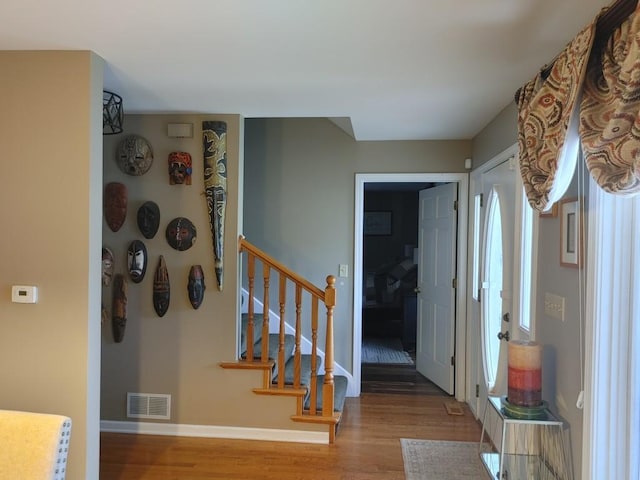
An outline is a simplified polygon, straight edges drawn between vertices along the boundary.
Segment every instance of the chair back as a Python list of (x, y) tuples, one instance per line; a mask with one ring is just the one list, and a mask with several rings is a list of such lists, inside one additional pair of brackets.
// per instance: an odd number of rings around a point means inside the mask
[(8, 410), (0, 410), (0, 479), (59, 480), (65, 480), (66, 467), (72, 420), (66, 416)]

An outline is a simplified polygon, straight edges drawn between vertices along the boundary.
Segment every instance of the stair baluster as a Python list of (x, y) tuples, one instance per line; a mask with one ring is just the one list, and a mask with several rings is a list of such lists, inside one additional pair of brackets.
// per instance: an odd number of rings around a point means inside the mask
[[(262, 332), (261, 336), (262, 340), (261, 361), (265, 364), (269, 359), (269, 320), (268, 316), (269, 308), (269, 302), (270, 294), (269, 296), (270, 284), (270, 266), (265, 262), (263, 262), (263, 304), (263, 316)], [(278, 365), (278, 371), (283, 371), (284, 365)], [(252, 298), (251, 301), (253, 303)]]
[(318, 298), (314, 296), (312, 299), (312, 307), (311, 311), (312, 319), (312, 349), (311, 366), (310, 395), (311, 398), (309, 411), (310, 415), (317, 415), (317, 378), (318, 374), (317, 357), (318, 318), (319, 305), (318, 304)]
[(246, 338), (246, 360), (253, 363), (254, 355), (254, 306), (253, 302), (254, 294), (255, 272), (255, 256), (249, 252), (248, 259), (248, 289), (249, 293), (248, 316), (248, 320)]
[(295, 339), (294, 362), (294, 388), (300, 388), (301, 362), (301, 351), (300, 346), (302, 326), (301, 328), (302, 298), (302, 290), (300, 285), (296, 285), (295, 298), (296, 311), (295, 330)]
[[(286, 293), (286, 278), (284, 274), (280, 272), (279, 279), (279, 297), (280, 307), (279, 338), (278, 361), (278, 371), (283, 372), (285, 368), (285, 315)], [(278, 388), (282, 389), (285, 385), (285, 375), (278, 375)]]

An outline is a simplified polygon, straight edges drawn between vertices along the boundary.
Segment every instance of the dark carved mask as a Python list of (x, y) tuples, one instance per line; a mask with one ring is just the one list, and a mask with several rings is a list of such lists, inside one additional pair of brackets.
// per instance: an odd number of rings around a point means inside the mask
[(136, 135), (131, 135), (124, 138), (119, 145), (116, 154), (116, 158), (119, 168), (125, 173), (130, 175), (139, 176), (145, 174), (150, 168), (153, 162), (153, 152), (150, 143), (143, 137)]
[(202, 303), (206, 287), (204, 281), (204, 274), (201, 265), (193, 265), (190, 270), (188, 284), (188, 292), (190, 301), (194, 309), (198, 309)]
[(127, 282), (122, 274), (116, 274), (114, 277), (112, 310), (112, 331), (115, 343), (119, 343), (123, 341), (127, 319)]
[(159, 256), (159, 262), (154, 276), (153, 291), (153, 305), (156, 312), (160, 317), (164, 316), (168, 309), (170, 301), (170, 288), (169, 275), (163, 255)]
[(191, 185), (192, 161), (191, 155), (186, 152), (171, 152), (168, 157), (169, 175), (170, 183), (171, 185), (178, 184), (182, 184)]
[(155, 202), (147, 201), (137, 210), (137, 223), (141, 232), (145, 238), (150, 239), (154, 237), (158, 230), (160, 221), (160, 213), (158, 205)]
[(106, 223), (113, 232), (117, 232), (122, 226), (126, 218), (128, 198), (127, 188), (124, 184), (116, 182), (110, 182), (105, 187), (103, 203), (104, 213)]
[(112, 251), (106, 247), (102, 247), (102, 286), (109, 286), (114, 272), (114, 257)]
[(147, 251), (143, 242), (139, 240), (135, 240), (130, 243), (127, 254), (128, 260), (128, 269), (131, 279), (135, 283), (140, 283), (143, 279), (146, 271), (147, 259)]
[(192, 222), (186, 218), (182, 217), (177, 217), (169, 223), (166, 229), (166, 239), (170, 246), (179, 251), (183, 251), (188, 249), (195, 243), (197, 235), (196, 233), (196, 229)]

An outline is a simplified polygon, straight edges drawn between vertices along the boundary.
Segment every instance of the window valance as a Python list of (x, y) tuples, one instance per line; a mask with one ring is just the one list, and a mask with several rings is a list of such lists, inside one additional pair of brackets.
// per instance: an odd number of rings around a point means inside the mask
[(601, 188), (610, 193), (622, 195), (632, 195), (640, 193), (640, 22), (639, 7), (636, 11), (613, 32), (607, 42), (590, 61), (584, 87), (580, 110), (580, 134), (585, 161), (592, 177)]
[(547, 75), (544, 71), (539, 72), (536, 77), (521, 88), (518, 94), (518, 137), (521, 175), (529, 202), (534, 209), (543, 211), (551, 207), (554, 202), (560, 199), (568, 187), (575, 169), (579, 145), (578, 136), (578, 102), (594, 37), (595, 22), (583, 29), (575, 38), (558, 56)]
[(623, 195), (632, 195), (640, 192), (640, 20), (638, 0), (616, 0), (612, 5), (602, 10), (592, 23), (586, 26), (556, 58), (551, 66), (543, 69), (516, 93), (518, 108), (518, 136), (521, 175), (529, 202), (538, 212), (547, 210), (564, 194), (572, 179), (581, 146), (588, 169), (598, 185), (608, 192)]

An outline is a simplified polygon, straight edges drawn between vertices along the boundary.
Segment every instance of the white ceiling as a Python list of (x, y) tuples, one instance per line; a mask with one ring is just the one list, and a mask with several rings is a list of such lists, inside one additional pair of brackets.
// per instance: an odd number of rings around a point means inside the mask
[(471, 139), (513, 99), (514, 91), (557, 54), (608, 3), (604, 0), (259, 0), (113, 0), (1, 0), (0, 5), (0, 50), (74, 49), (93, 50), (106, 61), (105, 87), (123, 96), (125, 113), (178, 112), (234, 113), (249, 117), (336, 117), (348, 131), (349, 117), (356, 140)]

